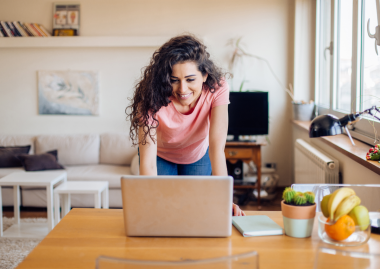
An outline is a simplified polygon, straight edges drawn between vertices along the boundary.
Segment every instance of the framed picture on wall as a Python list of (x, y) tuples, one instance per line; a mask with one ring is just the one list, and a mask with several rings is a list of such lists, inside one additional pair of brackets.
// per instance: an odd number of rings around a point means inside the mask
[(98, 71), (58, 71), (51, 70), (49, 71), (38, 71), (38, 96), (39, 102), (38, 106), (40, 115), (80, 115), (99, 116), (99, 75)]
[[(53, 36), (66, 35), (66, 36), (73, 35), (79, 35), (80, 21), (80, 3), (61, 2), (61, 3), (58, 2), (53, 4)], [(66, 29), (74, 30), (70, 32), (64, 31), (62, 32), (63, 29), (68, 30)], [(74, 33), (72, 34), (66, 34), (68, 33)]]

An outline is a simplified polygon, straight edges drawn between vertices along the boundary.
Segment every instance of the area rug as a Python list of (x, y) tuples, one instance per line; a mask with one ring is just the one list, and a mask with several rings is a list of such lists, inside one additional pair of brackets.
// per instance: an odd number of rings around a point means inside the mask
[[(20, 238), (16, 239), (4, 238), (0, 237), (0, 269), (12, 269), (16, 267), (38, 244), (42, 240), (38, 239), (29, 239), (31, 238), (26, 239)], [(3, 217), (3, 229), (5, 230), (11, 226), (14, 222), (14, 218), (9, 218)], [(30, 223), (34, 222), (43, 223), (48, 221), (43, 218), (34, 218), (32, 219), (21, 219), (20, 221), (23, 223)]]

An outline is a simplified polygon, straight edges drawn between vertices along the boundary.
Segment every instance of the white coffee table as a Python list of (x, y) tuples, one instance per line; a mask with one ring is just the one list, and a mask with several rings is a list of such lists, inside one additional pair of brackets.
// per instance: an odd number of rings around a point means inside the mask
[[(15, 223), (3, 233), (3, 228), (2, 217), (0, 219), (0, 236), (9, 237), (24, 237), (37, 238), (46, 236), (54, 227), (53, 202), (53, 189), (54, 185), (60, 182), (66, 182), (67, 178), (67, 173), (63, 170), (50, 171), (32, 172), (16, 172), (8, 175), (0, 179), (0, 186), (13, 186), (14, 196), (14, 213)], [(47, 225), (42, 223), (20, 223), (20, 186), (41, 186), (46, 187), (47, 199)], [(1, 191), (0, 192), (0, 216), (2, 216), (2, 202)]]
[(70, 198), (70, 194), (94, 194), (94, 208), (101, 208), (101, 195), (103, 199), (103, 208), (109, 209), (109, 198), (108, 181), (67, 181), (62, 184), (54, 189), (54, 200), (55, 222), (57, 225), (60, 220), (60, 196), (62, 196), (62, 218), (70, 211), (71, 205)]

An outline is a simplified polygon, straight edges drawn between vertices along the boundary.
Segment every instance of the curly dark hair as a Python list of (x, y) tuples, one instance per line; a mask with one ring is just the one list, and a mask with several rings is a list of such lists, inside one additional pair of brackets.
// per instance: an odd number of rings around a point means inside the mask
[[(195, 36), (187, 34), (171, 38), (171, 39), (154, 52), (149, 65), (143, 68), (142, 74), (140, 80), (135, 86), (134, 94), (132, 99), (128, 99), (133, 103), (126, 108), (127, 120), (131, 120), (130, 135), (133, 145), (137, 145), (141, 143), (143, 146), (147, 143), (146, 138), (148, 134), (155, 144), (155, 140), (150, 130), (157, 128), (159, 124), (156, 115), (160, 108), (166, 106), (171, 102), (169, 98), (172, 96), (172, 87), (170, 77), (172, 73), (172, 68), (175, 64), (189, 61), (195, 62), (199, 70), (204, 77), (208, 73), (207, 79), (204, 83), (205, 89), (208, 89), (212, 93), (220, 87), (222, 79), (227, 75), (210, 60), (210, 55), (206, 50), (206, 46), (198, 39)], [(138, 129), (142, 127), (145, 133), (141, 142), (138, 138)]]

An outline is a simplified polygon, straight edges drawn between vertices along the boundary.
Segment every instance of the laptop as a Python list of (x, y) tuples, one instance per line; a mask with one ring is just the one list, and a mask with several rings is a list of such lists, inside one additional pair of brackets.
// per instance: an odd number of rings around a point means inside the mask
[(233, 178), (229, 176), (123, 176), (121, 179), (121, 185), (125, 231), (127, 236), (197, 237), (227, 237), (231, 235), (232, 225), (232, 210)]

